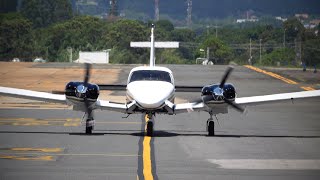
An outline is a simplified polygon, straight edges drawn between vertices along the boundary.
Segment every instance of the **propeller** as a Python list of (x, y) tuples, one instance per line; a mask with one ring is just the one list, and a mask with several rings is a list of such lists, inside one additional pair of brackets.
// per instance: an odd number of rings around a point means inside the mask
[(213, 95), (205, 95), (201, 97), (201, 99), (196, 100), (195, 103), (198, 104), (204, 102), (202, 103), (206, 103), (210, 101), (215, 100), (218, 98), (222, 98), (220, 99), (223, 100), (232, 107), (238, 111), (242, 112), (243, 114), (244, 110), (244, 109), (238, 105), (236, 104), (224, 97), (224, 92), (223, 90), (224, 86), (230, 75), (233, 70), (233, 68), (232, 67), (228, 67), (218, 87), (214, 89)]
[[(85, 91), (87, 90), (88, 86), (88, 82), (90, 78), (90, 74), (92, 66), (91, 64), (87, 63), (85, 63), (85, 76), (83, 85), (85, 89)], [(86, 108), (87, 118), (89, 119), (93, 118), (93, 112), (91, 106), (90, 108), (90, 104), (85, 94), (84, 99), (84, 103)]]

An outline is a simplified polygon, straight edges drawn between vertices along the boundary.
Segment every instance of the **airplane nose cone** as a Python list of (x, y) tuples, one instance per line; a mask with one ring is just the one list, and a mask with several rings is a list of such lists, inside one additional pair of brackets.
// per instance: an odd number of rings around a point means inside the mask
[(127, 87), (127, 91), (128, 95), (138, 103), (142, 108), (151, 109), (161, 108), (165, 101), (170, 98), (173, 92), (174, 88), (172, 84), (167, 82), (152, 82), (154, 81), (146, 82), (148, 81), (142, 82), (137, 81), (130, 83)]

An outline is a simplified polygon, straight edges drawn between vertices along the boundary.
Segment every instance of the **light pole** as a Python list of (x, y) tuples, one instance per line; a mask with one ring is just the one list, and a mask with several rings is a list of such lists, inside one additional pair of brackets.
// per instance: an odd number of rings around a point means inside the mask
[(67, 49), (70, 54), (69, 59), (70, 64), (72, 61), (72, 47), (68, 47)]
[(260, 55), (259, 62), (260, 66), (262, 62), (261, 56), (262, 52), (262, 50), (261, 46), (262, 48), (261, 43), (262, 39), (260, 39)]
[(286, 36), (285, 38), (286, 34), (286, 29), (284, 28), (283, 42), (283, 46), (285, 49), (286, 44), (285, 46)]
[(251, 43), (251, 39), (250, 37), (249, 51), (249, 61), (248, 59), (249, 65), (252, 65), (252, 54)]

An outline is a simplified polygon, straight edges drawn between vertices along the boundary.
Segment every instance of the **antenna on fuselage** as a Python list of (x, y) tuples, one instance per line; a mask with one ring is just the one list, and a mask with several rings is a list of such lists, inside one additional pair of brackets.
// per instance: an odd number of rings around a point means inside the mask
[(179, 42), (155, 42), (154, 32), (155, 28), (155, 26), (156, 25), (152, 24), (151, 31), (151, 41), (149, 42), (131, 42), (130, 45), (131, 47), (138, 48), (150, 48), (150, 67), (156, 66), (155, 65), (155, 48), (179, 48)]

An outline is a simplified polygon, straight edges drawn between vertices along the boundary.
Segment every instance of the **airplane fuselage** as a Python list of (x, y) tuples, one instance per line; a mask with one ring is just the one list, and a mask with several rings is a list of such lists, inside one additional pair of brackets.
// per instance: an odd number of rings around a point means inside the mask
[(144, 67), (137, 67), (131, 70), (128, 79), (126, 92), (127, 100), (128, 102), (135, 100), (137, 104), (141, 109), (153, 111), (161, 109), (165, 105), (165, 101), (168, 100), (172, 102), (174, 101), (175, 87), (174, 83), (174, 79), (172, 73), (168, 68), (155, 66), (153, 67), (148, 67), (142, 66)]

